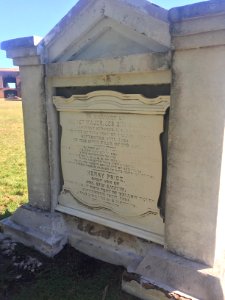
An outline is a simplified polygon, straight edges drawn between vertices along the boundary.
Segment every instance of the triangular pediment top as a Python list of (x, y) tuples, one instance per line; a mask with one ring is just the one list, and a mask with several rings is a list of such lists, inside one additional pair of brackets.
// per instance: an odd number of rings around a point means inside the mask
[(104, 18), (86, 34), (67, 49), (61, 56), (57, 61), (85, 60), (90, 60), (102, 58), (120, 57), (135, 54), (140, 54), (152, 52), (164, 52), (168, 50), (168, 48), (149, 38), (145, 36), (132, 31), (128, 28), (108, 18)]
[(119, 57), (124, 56), (130, 54), (144, 53), (148, 51), (148, 47), (128, 38), (127, 36), (123, 35), (119, 32), (110, 27), (109, 27), (97, 37), (92, 42), (85, 45), (82, 49), (78, 51), (72, 50), (74, 52), (67, 60), (91, 60), (101, 58)]
[[(75, 6), (53, 29), (43, 40), (39, 45), (38, 48), (44, 62), (47, 63), (79, 59), (88, 59), (115, 56), (120, 56), (139, 53), (154, 52), (165, 52), (169, 50), (170, 46), (169, 24), (167, 20), (167, 11), (161, 8), (156, 6), (145, 0), (80, 0)], [(105, 53), (99, 51), (102, 47), (105, 48)], [(116, 43), (121, 46), (116, 47)], [(117, 49), (116, 54), (113, 49)], [(99, 53), (98, 56), (92, 54)]]

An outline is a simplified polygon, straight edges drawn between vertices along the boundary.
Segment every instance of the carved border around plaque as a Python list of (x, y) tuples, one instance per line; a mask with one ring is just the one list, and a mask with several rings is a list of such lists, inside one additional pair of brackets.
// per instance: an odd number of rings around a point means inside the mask
[(60, 97), (53, 97), (53, 101), (60, 114), (60, 123), (62, 127), (61, 154), (62, 173), (64, 182), (57, 209), (83, 218), (163, 244), (164, 226), (157, 205), (160, 192), (162, 175), (162, 158), (160, 140), (160, 135), (163, 130), (163, 117), (169, 105), (169, 96), (163, 96), (153, 99), (149, 99), (137, 94), (129, 95), (111, 91), (98, 91), (83, 95), (77, 95), (67, 99)]

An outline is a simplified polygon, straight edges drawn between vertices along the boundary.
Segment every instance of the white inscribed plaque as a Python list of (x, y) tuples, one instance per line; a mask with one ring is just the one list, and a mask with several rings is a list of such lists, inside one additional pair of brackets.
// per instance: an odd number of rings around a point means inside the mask
[[(163, 129), (163, 115), (168, 104), (168, 99), (151, 101), (139, 95), (126, 95), (124, 100), (122, 94), (108, 91), (89, 93), (86, 99), (82, 99), (78, 96), (68, 100), (56, 96), (54, 101), (60, 113), (60, 123), (62, 128), (61, 153), (62, 174), (64, 183), (62, 192), (59, 198), (59, 204), (76, 210), (75, 215), (79, 216), (79, 211), (85, 212), (89, 220), (89, 214), (97, 217), (96, 222), (106, 224), (101, 220), (107, 219), (124, 224), (123, 230), (129, 232), (131, 227), (151, 232), (153, 236), (158, 235), (163, 236), (164, 226), (157, 207), (161, 186), (162, 170), (162, 158), (160, 142), (160, 135)], [(151, 238), (151, 233), (147, 239), (158, 240), (155, 238)], [(147, 234), (136, 234), (143, 237)], [(109, 226), (114, 227), (112, 222)]]
[(159, 140), (159, 134), (162, 128), (157, 116), (140, 115), (107, 113), (79, 113), (69, 112), (61, 116), (61, 123), (63, 130), (61, 145), (62, 167), (64, 183), (64, 190), (69, 191), (80, 202), (93, 208), (105, 208), (123, 216), (140, 216), (149, 212), (154, 213), (158, 213), (157, 204), (160, 190), (162, 165), (161, 150)]

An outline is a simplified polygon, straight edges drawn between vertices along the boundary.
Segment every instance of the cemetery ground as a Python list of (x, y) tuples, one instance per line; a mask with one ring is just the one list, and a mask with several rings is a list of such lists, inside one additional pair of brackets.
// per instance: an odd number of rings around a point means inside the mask
[[(24, 300), (28, 299), (37, 300), (48, 300), (52, 299), (57, 300), (65, 299), (88, 300), (134, 300), (135, 298), (122, 292), (120, 288), (121, 280), (123, 269), (91, 258), (78, 252), (67, 245), (64, 250), (54, 258), (50, 259), (31, 249), (19, 244), (15, 243), (9, 239), (3, 239), (3, 235), (0, 232), (0, 300)], [(0, 98), (0, 132), (1, 136), (0, 145), (0, 168), (1, 172), (0, 179), (0, 219), (7, 217), (14, 212), (17, 207), (26, 202), (27, 198), (26, 170), (25, 163), (22, 112), (22, 105), (21, 101), (6, 101)]]
[[(57, 255), (53, 258), (48, 258), (36, 251), (13, 241), (1, 233), (1, 226), (0, 228), (0, 300), (73, 300), (138, 300), (137, 298), (127, 294), (121, 290), (121, 279), (124, 269), (89, 257), (77, 251), (68, 245)], [(0, 98), (0, 133), (1, 137), (0, 144), (0, 220), (9, 216), (21, 205), (27, 202), (27, 188), (26, 175), (25, 152), (22, 115), (22, 102), (13, 100), (9, 101)], [(183, 300), (187, 299), (172, 293), (165, 293), (166, 299), (172, 299)], [(155, 287), (149, 284), (147, 288), (154, 289)]]

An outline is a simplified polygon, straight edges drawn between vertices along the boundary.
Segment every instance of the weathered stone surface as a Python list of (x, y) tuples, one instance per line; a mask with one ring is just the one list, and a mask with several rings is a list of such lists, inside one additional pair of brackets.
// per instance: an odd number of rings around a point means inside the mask
[(166, 291), (165, 293), (157, 289), (147, 289), (140, 284), (136, 281), (132, 280), (133, 281), (128, 281), (122, 280), (122, 288), (124, 291), (137, 297), (144, 300), (167, 300), (170, 298), (166, 295)]
[(7, 235), (1, 232), (0, 233), (0, 242), (4, 241), (7, 237)]
[(10, 58), (19, 58), (23, 57), (24, 59), (24, 57), (35, 56), (37, 55), (37, 47), (35, 46), (32, 46), (28, 47), (24, 47), (14, 48), (7, 50), (7, 57)]
[(199, 3), (178, 8), (171, 9), (169, 12), (169, 17), (171, 21), (172, 43), (174, 48), (182, 50), (183, 49), (190, 49), (207, 47), (224, 45), (225, 25), (223, 21), (225, 16), (225, 8), (224, 1), (206, 1), (208, 2)]
[(52, 214), (38, 209), (35, 209), (29, 206), (23, 206), (16, 211), (13, 216), (2, 220), (1, 225), (4, 231), (4, 233), (11, 237), (15, 240), (25, 244), (25, 245), (33, 247), (46, 255), (51, 257), (55, 255), (62, 250), (63, 246), (67, 243), (67, 235), (65, 225), (63, 219), (61, 215), (56, 213)]
[[(167, 11), (146, 1), (136, 1), (128, 0), (124, 1), (112, 0), (100, 0), (96, 1), (90, 0), (86, 2), (84, 1), (79, 2), (67, 15), (43, 40), (38, 47), (43, 49), (43, 61), (49, 62), (73, 60), (83, 55), (87, 48), (92, 49), (85, 54), (85, 59), (91, 59), (100, 52), (105, 57), (112, 57), (121, 55), (122, 51), (127, 54), (131, 54), (134, 49), (136, 54), (144, 49), (151, 52), (166, 52), (169, 48), (170, 44), (169, 25), (167, 19)], [(119, 38), (124, 47), (122, 48), (112, 41)], [(110, 40), (110, 34), (114, 34), (114, 38)], [(111, 47), (114, 47), (114, 51), (111, 51)], [(96, 39), (100, 39), (97, 44)], [(102, 35), (106, 33), (103, 39)]]
[(188, 295), (186, 295), (181, 292), (177, 291), (173, 291), (169, 292), (168, 290), (161, 288), (157, 287), (157, 286), (150, 283), (145, 279), (135, 276), (135, 274), (130, 274), (126, 272), (124, 272), (122, 280), (122, 289), (128, 293), (132, 294), (137, 297), (144, 300), (169, 300), (167, 299), (176, 300), (199, 300), (196, 298), (194, 298)]
[(56, 77), (60, 78), (90, 75), (92, 74), (96, 76), (100, 74), (137, 73), (141, 76), (139, 73), (143, 73), (170, 70), (171, 56), (169, 51), (165, 53), (153, 53), (133, 55), (126, 55), (122, 57), (117, 57), (113, 58), (92, 60), (92, 61), (79, 60), (68, 62), (48, 64), (46, 69), (48, 77), (52, 78)]
[(102, 225), (78, 218), (67, 214), (63, 214), (67, 230), (69, 243), (78, 250), (92, 257), (114, 264), (123, 266), (129, 269), (130, 272), (134, 271), (143, 259), (143, 258), (148, 252), (149, 244), (147, 241), (140, 239), (133, 235), (128, 234)]
[(48, 153), (47, 123), (46, 122), (47, 118), (46, 114), (45, 97), (44, 74), (44, 68), (41, 64), (36, 66), (24, 67), (20, 67), (21, 81), (23, 81), (22, 88), (24, 127), (24, 129), (26, 152), (27, 174), (28, 180), (29, 203), (34, 207), (40, 208), (46, 210), (51, 208), (49, 172)]
[(31, 36), (29, 37), (19, 38), (6, 41), (2, 42), (1, 45), (1, 49), (6, 51), (11, 50), (18, 48), (27, 48), (35, 46), (42, 40), (42, 38), (37, 36)]
[(13, 59), (13, 61), (14, 65), (23, 66), (27, 66), (40, 65), (41, 61), (40, 62), (40, 57), (38, 56), (30, 56), (25, 58), (21, 57), (17, 57)]
[(223, 267), (218, 269), (210, 268), (206, 265), (191, 261), (173, 254), (169, 252), (161, 247), (153, 245), (149, 248), (149, 252), (138, 266), (135, 273), (146, 279), (150, 282), (169, 291), (182, 291), (182, 292), (197, 298), (206, 300), (215, 299), (223, 299), (223, 292), (222, 281), (219, 280)]
[(166, 225), (167, 247), (176, 253), (194, 260), (201, 261), (213, 267), (217, 259), (224, 259), (225, 245), (222, 232), (224, 227), (224, 209), (225, 204), (223, 187), (221, 183), (224, 179), (224, 122), (225, 118), (224, 101), (225, 90), (223, 83), (224, 66), (225, 62), (224, 55), (224, 46), (208, 47), (196, 49), (188, 49), (180, 51), (179, 47), (175, 50), (173, 61), (174, 80), (172, 90), (172, 96), (170, 118), (169, 149), (168, 164), (167, 212)]
[(205, 17), (209, 17), (209, 18), (213, 15), (218, 15), (225, 12), (225, 4), (223, 0), (215, 0), (211, 1), (205, 1), (198, 3), (193, 4), (191, 5), (187, 5), (182, 7), (178, 7), (172, 8), (169, 12), (169, 17), (170, 21), (175, 22), (180, 22), (186, 19), (198, 18)]

